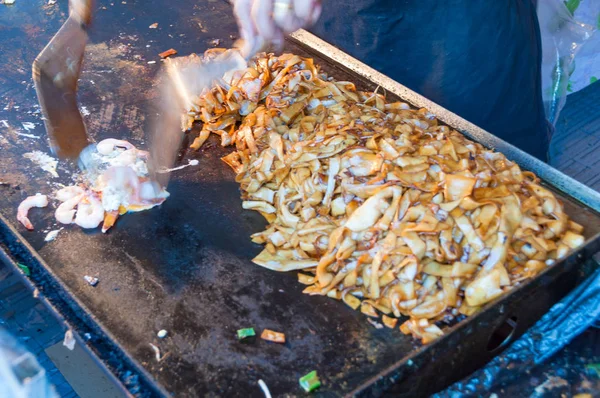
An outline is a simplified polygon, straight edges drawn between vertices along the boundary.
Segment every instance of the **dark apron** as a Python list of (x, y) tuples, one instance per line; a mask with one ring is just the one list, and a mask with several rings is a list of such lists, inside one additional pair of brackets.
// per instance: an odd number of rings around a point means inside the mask
[(549, 130), (544, 114), (541, 95), (541, 43), (535, 8), (531, 0), (358, 0), (338, 1), (324, 0), (322, 16), (312, 32), (404, 85), (488, 131), (545, 161), (549, 143)]

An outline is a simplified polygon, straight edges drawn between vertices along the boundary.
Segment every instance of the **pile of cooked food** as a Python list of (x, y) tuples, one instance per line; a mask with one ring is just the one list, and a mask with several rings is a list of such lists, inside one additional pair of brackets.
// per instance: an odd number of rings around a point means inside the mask
[[(63, 187), (55, 191), (52, 196), (60, 203), (55, 210), (56, 221), (61, 224), (76, 224), (85, 229), (93, 229), (102, 224), (102, 232), (107, 232), (115, 223), (118, 217), (128, 212), (136, 212), (150, 209), (163, 203), (170, 194), (149, 178), (147, 164), (149, 153), (138, 149), (134, 145), (126, 141), (114, 139), (106, 139), (91, 147), (87, 154), (89, 165), (88, 171), (81, 184)], [(28, 211), (33, 207), (45, 207), (49, 204), (47, 195), (38, 194), (27, 198), (18, 206), (17, 218), (27, 229), (34, 230), (33, 225), (28, 217)]]
[[(198, 149), (212, 133), (220, 136), (222, 146), (235, 145), (235, 150), (222, 159), (235, 171), (242, 192), (243, 208), (259, 211), (270, 224), (264, 231), (252, 235), (252, 240), (266, 247), (253, 261), (261, 266), (278, 271), (298, 270), (299, 282), (306, 285), (305, 294), (329, 296), (373, 318), (371, 324), (394, 328), (401, 318), (400, 330), (427, 343), (442, 335), (441, 325), (475, 313), (483, 306), (551, 265), (584, 242), (581, 225), (569, 220), (557, 198), (530, 172), (524, 171), (501, 154), (487, 149), (437, 121), (425, 108), (416, 110), (401, 102), (388, 102), (382, 93), (359, 91), (351, 81), (337, 81), (321, 72), (311, 59), (291, 54), (261, 54), (253, 59), (246, 70), (229, 73), (199, 97), (187, 117), (188, 128), (197, 120), (204, 127), (191, 146)], [(205, 59), (212, 58), (221, 50), (205, 53)]]

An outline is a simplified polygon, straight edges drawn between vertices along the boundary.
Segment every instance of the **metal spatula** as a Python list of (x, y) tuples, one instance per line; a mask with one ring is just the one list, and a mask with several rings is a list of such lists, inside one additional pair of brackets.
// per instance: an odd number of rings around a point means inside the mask
[(50, 139), (52, 150), (58, 157), (76, 159), (84, 148), (88, 145), (87, 131), (78, 107), (76, 98), (78, 81), (85, 48), (88, 37), (86, 27), (90, 25), (94, 0), (69, 0), (69, 17), (58, 32), (37, 57), (33, 65), (33, 78), (40, 105), (45, 118), (45, 123)]
[(173, 166), (183, 139), (185, 127), (182, 122), (182, 118), (187, 118), (187, 113), (192, 108), (193, 102), (205, 89), (209, 89), (214, 81), (230, 71), (244, 68), (248, 62), (236, 51), (227, 51), (210, 60), (197, 56), (180, 57), (166, 60), (164, 67), (159, 76), (160, 86), (160, 94), (157, 105), (159, 113), (154, 120), (150, 145), (151, 162), (150, 169), (152, 178), (160, 183), (163, 187), (168, 184), (170, 173), (156, 173), (159, 171), (168, 169)]

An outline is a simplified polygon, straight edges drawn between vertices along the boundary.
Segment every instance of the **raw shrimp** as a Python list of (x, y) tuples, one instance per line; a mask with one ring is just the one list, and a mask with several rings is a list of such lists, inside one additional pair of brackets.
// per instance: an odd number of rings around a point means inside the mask
[(101, 202), (94, 193), (86, 196), (88, 204), (82, 201), (78, 204), (77, 213), (75, 219), (75, 223), (83, 228), (87, 229), (96, 228), (104, 219), (104, 214), (105, 212)]
[(55, 213), (55, 217), (58, 222), (62, 224), (71, 224), (75, 216), (76, 211), (74, 208), (80, 203), (84, 196), (84, 193), (79, 194), (79, 195), (72, 197), (64, 202), (56, 209)]
[(81, 187), (77, 186), (67, 186), (57, 191), (55, 194), (56, 199), (60, 201), (60, 202), (64, 202), (76, 196), (80, 195), (84, 193), (84, 191)]
[(23, 200), (18, 207), (17, 215), (17, 219), (29, 230), (33, 230), (34, 228), (27, 216), (29, 210), (33, 207), (46, 207), (48, 204), (48, 199), (46, 195), (41, 195), (39, 193), (33, 196), (30, 196)]
[(112, 153), (115, 149), (119, 148), (123, 148), (127, 150), (131, 149), (135, 149), (134, 145), (128, 142), (129, 141), (115, 139), (109, 138), (111, 139), (106, 139), (100, 142), (96, 146), (96, 148), (99, 153), (103, 155), (108, 155)]

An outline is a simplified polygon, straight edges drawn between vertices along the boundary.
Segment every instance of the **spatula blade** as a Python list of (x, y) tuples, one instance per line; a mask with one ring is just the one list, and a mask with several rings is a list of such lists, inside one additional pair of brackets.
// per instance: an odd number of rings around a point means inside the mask
[(59, 31), (37, 57), (33, 65), (33, 78), (37, 95), (45, 120), (46, 129), (49, 135), (52, 150), (58, 157), (76, 159), (80, 153), (88, 144), (87, 131), (77, 104), (77, 85), (87, 39), (87, 34), (78, 20), (71, 15)]
[(215, 80), (221, 77), (231, 70), (236, 70), (245, 67), (246, 61), (237, 51), (230, 51), (209, 60), (196, 56), (180, 57), (166, 60), (165, 65), (159, 77), (160, 91), (157, 106), (159, 112), (154, 120), (150, 145), (152, 179), (158, 181), (164, 188), (168, 184), (170, 173), (157, 173), (157, 171), (170, 169), (175, 163), (184, 135), (185, 125), (183, 121), (187, 114), (193, 106), (193, 102), (205, 89), (209, 89)]

